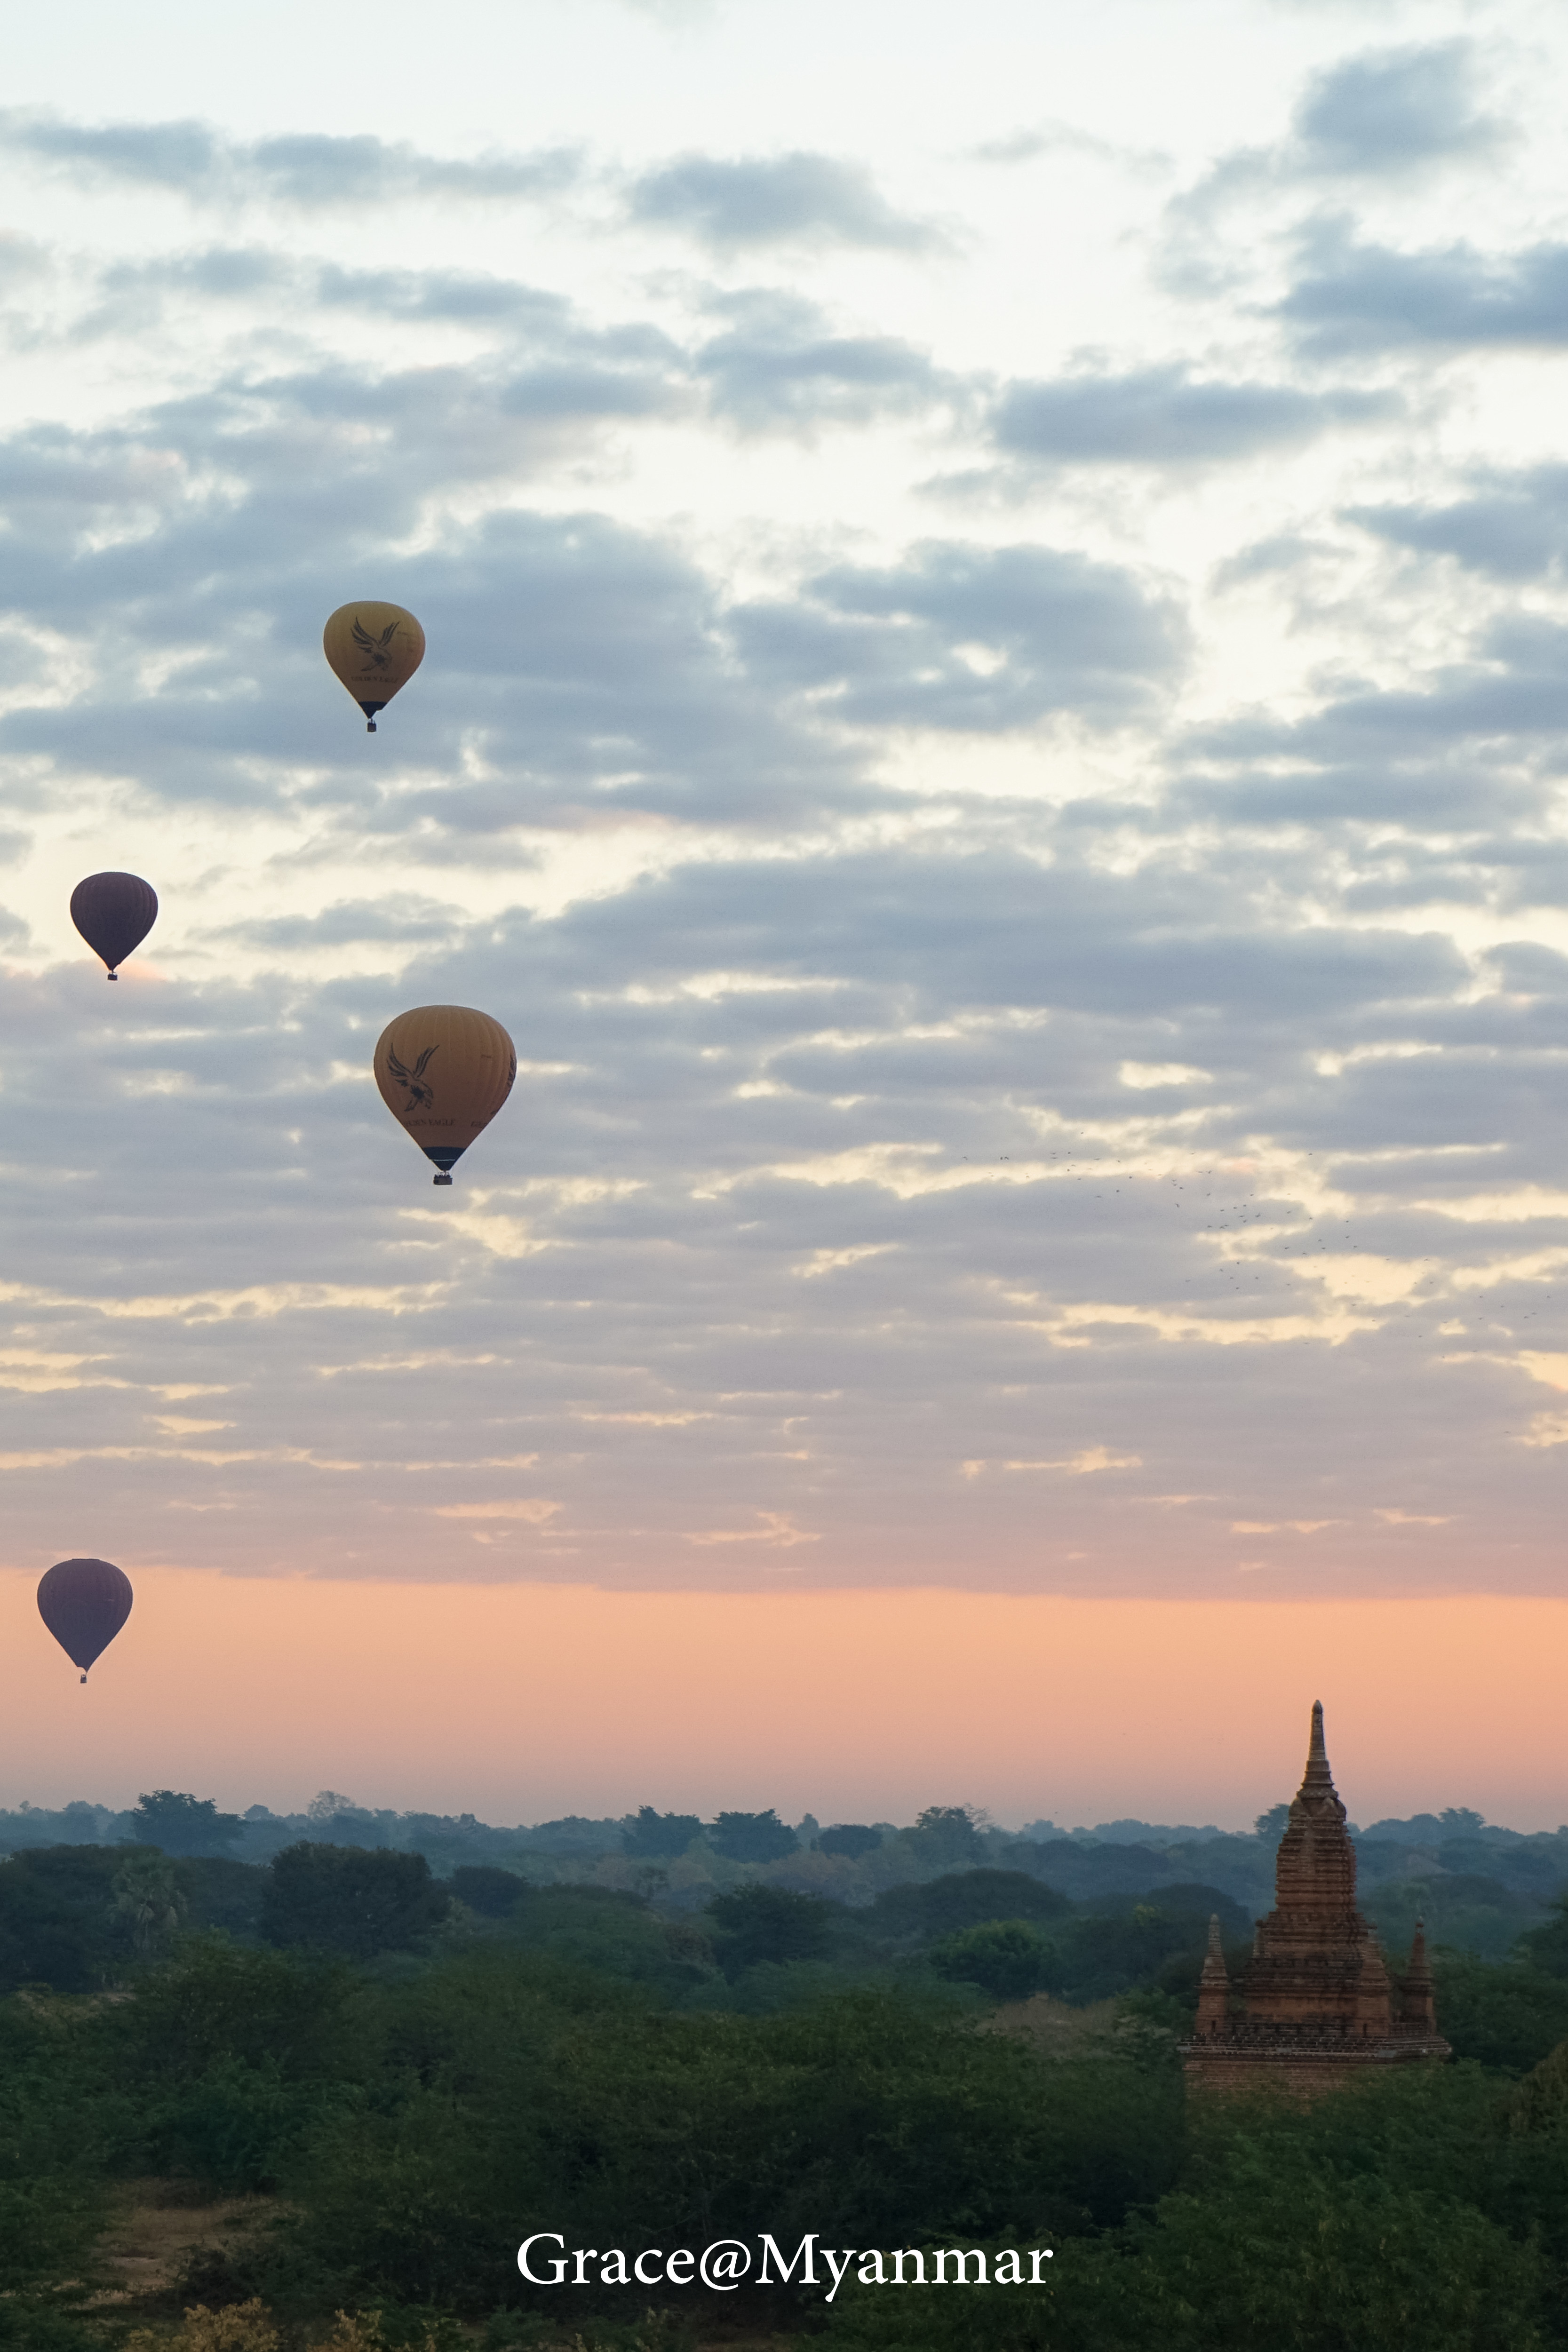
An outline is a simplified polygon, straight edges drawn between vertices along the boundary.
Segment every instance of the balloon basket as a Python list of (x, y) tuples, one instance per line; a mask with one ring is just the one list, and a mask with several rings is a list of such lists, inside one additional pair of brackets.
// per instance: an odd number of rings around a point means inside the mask
[(454, 1181), (450, 1173), (437, 1172), (433, 1179), (433, 1185), (439, 1187), (443, 1186), (447, 1187), (452, 1186)]

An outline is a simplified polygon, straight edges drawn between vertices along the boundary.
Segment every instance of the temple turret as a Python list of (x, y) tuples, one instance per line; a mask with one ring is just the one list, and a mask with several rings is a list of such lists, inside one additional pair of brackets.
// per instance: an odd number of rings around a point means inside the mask
[(1259, 1946), (1242, 1983), (1248, 2016), (1260, 2020), (1327, 2021), (1366, 2039), (1385, 2034), (1392, 2021), (1389, 1981), (1375, 1941), (1356, 1907), (1356, 1864), (1344, 1807), (1335, 1789), (1326, 1752), (1321, 1704), (1313, 1704), (1309, 1750), (1302, 1783), (1289, 1808), (1289, 1822), (1276, 1858), (1276, 1907), (1260, 1925)]
[(1403, 2022), (1408, 2027), (1417, 2027), (1428, 2033), (1436, 2033), (1434, 1985), (1425, 1941), (1424, 1920), (1417, 1919), (1409, 1960), (1401, 1981)]
[(1214, 2081), (1249, 2081), (1261, 2065), (1297, 2086), (1325, 2086), (1365, 2062), (1447, 2056), (1448, 2047), (1436, 2033), (1430, 1972), (1419, 1927), (1398, 2003), (1376, 1938), (1356, 1906), (1356, 1855), (1327, 1758), (1321, 1704), (1313, 1703), (1306, 1767), (1277, 1854), (1275, 1906), (1258, 1926), (1253, 1951), (1241, 1978), (1244, 2017), (1230, 2017), (1230, 1987), (1215, 1921), (1200, 1980), (1196, 2028), (1186, 2050), (1190, 2071)]
[(1200, 1979), (1195, 2032), (1200, 2036), (1223, 2032), (1228, 2023), (1231, 1986), (1224, 1958), (1218, 1916), (1210, 1916), (1207, 1948)]

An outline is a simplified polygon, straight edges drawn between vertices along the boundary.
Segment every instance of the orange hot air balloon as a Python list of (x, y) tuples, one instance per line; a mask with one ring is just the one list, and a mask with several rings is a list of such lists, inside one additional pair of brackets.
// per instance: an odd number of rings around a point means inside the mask
[(58, 1562), (42, 1576), (37, 1590), (37, 1605), (44, 1623), (79, 1670), (81, 1682), (85, 1685), (90, 1666), (121, 1631), (131, 1613), (133, 1598), (132, 1582), (117, 1566), (100, 1559), (79, 1558)]
[(152, 886), (137, 876), (110, 870), (86, 877), (75, 887), (68, 904), (72, 920), (81, 936), (107, 965), (109, 981), (118, 979), (117, 966), (141, 943), (152, 928), (160, 908), (157, 896)]
[(426, 644), (421, 625), (412, 614), (392, 603), (366, 602), (343, 605), (331, 615), (323, 631), (323, 650), (331, 668), (366, 714), (368, 732), (376, 732), (375, 715), (414, 674), (424, 657)]
[(436, 1185), (451, 1185), (450, 1169), (507, 1100), (516, 1075), (516, 1055), (510, 1037), (500, 1024), (483, 1012), (459, 1006), (430, 1006), (406, 1011), (389, 1023), (375, 1046), (373, 1067), (379, 1090), (395, 1117), (437, 1167)]

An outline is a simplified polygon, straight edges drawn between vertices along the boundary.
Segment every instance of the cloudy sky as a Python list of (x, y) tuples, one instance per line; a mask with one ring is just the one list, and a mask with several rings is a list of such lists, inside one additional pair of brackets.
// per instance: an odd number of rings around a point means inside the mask
[[(1560, 165), (1568, 31), (1546, 5), (874, 0), (463, 0), (354, 12), (63, 0), (11, 28), (0, 136), (0, 1093), (8, 1139), (0, 1355), (6, 1566), (99, 1551), (138, 1571), (779, 1592), (841, 1587), (1279, 1600), (1559, 1591), (1568, 1421), (1568, 203)], [(514, 1097), (440, 1194), (370, 1082), (370, 1046), (393, 1013), (432, 1001), (482, 1006), (517, 1040)], [(361, 594), (411, 605), (430, 651), (373, 738), (320, 657), (325, 614)], [(68, 921), (74, 882), (123, 866), (159, 889), (159, 925), (112, 992)]]

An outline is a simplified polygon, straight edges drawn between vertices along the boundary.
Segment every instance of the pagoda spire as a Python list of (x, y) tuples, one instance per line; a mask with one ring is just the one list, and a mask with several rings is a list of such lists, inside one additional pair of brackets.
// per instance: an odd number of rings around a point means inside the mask
[(1195, 2029), (1198, 2036), (1224, 2032), (1228, 2020), (1231, 1985), (1224, 1957), (1218, 1915), (1211, 1915), (1205, 1956), (1200, 1979)]
[(1289, 1805), (1276, 1860), (1276, 1906), (1258, 1924), (1252, 1951), (1232, 1989), (1216, 1917), (1212, 1921), (1200, 1979), (1194, 2031), (1184, 2048), (1189, 2073), (1219, 2087), (1273, 2079), (1301, 2088), (1332, 2088), (1368, 2063), (1440, 2060), (1451, 2054), (1436, 2026), (1433, 1979), (1421, 1923), (1417, 1923), (1407, 1970), (1392, 1979), (1380, 1944), (1356, 1903), (1356, 1853), (1344, 1804), (1335, 1788), (1327, 1756), (1321, 1702), (1311, 1706), (1309, 1751), (1300, 1786)]
[(1310, 1788), (1326, 1788), (1331, 1790), (1333, 1785), (1325, 1747), (1322, 1705), (1321, 1701), (1314, 1701), (1311, 1711), (1309, 1753), (1302, 1786), (1304, 1790)]
[(1334, 2030), (1364, 2035), (1386, 2033), (1391, 2018), (1388, 1978), (1374, 1941), (1355, 1904), (1356, 1856), (1347, 1828), (1346, 1810), (1334, 1787), (1326, 1753), (1321, 1703), (1312, 1704), (1309, 1752), (1301, 1784), (1291, 1803), (1276, 1862), (1276, 1906), (1261, 1924), (1260, 1944), (1242, 1983), (1249, 2017), (1273, 2021), (1333, 2020)]
[(1436, 2032), (1434, 1985), (1425, 1941), (1424, 1920), (1417, 1918), (1409, 1960), (1401, 1980), (1403, 2019), (1407, 2024), (1418, 2025), (1429, 2032)]

